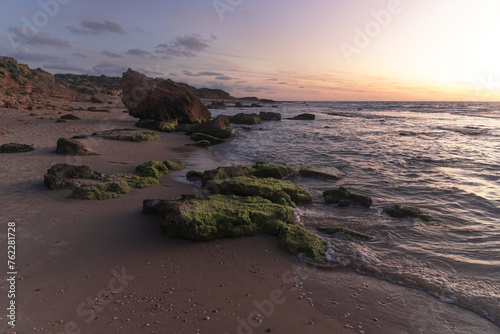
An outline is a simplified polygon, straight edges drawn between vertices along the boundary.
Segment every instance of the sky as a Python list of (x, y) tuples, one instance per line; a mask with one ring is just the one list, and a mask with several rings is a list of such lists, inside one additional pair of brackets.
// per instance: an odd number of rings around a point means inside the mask
[(198, 87), (222, 88), (236, 97), (253, 96), (276, 100), (325, 101), (500, 101), (500, 0), (262, 0), (144, 0), (140, 1), (118, 0), (1, 0), (0, 5), (0, 55), (13, 57), (33, 68), (40, 67), (49, 72), (117, 76), (131, 68), (152, 77), (168, 78)]

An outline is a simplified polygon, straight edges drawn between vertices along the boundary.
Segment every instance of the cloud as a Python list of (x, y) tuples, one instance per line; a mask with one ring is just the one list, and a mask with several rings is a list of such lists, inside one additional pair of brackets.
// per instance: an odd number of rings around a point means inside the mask
[(266, 79), (269, 81), (278, 81), (278, 79), (273, 78), (271, 79)]
[(97, 65), (92, 68), (91, 74), (99, 76), (101, 75), (114, 76), (120, 76), (125, 72), (126, 72), (128, 68), (116, 64), (108, 63), (105, 62)]
[(48, 34), (44, 32), (38, 32), (33, 34), (20, 27), (11, 27), (7, 30), (11, 33), (14, 34), (13, 38), (18, 42), (23, 43), (27, 45), (50, 46), (61, 47), (70, 47), (70, 43), (66, 40), (60, 39), (62, 38), (53, 37)]
[(79, 27), (75, 26), (66, 26), (72, 33), (83, 35), (99, 35), (107, 33), (125, 34), (125, 30), (117, 23), (109, 21), (100, 22), (91, 20), (83, 20)]
[(280, 82), (278, 84), (282, 85), (286, 85), (289, 83), (285, 82)]
[(17, 59), (17, 60), (35, 62), (46, 62), (44, 61), (53, 62), (57, 62), (62, 61), (62, 58), (58, 57), (59, 56), (51, 55), (34, 53), (28, 48), (24, 46), (21, 46), (17, 48), (17, 50), (13, 53), (11, 53), (11, 56)]
[(141, 56), (152, 55), (149, 52), (141, 49), (137, 49), (131, 49), (127, 51), (127, 54), (137, 56)]
[(225, 81), (231, 80), (235, 79), (227, 76), (218, 76), (214, 78), (217, 80), (223, 80)]
[(123, 58), (123, 56), (117, 53), (114, 53), (107, 50), (105, 50), (100, 54), (102, 54), (109, 58)]
[(234, 83), (235, 85), (240, 84), (244, 84), (248, 82), (246, 81), (237, 81)]
[(226, 76), (224, 74), (219, 72), (205, 71), (199, 72), (195, 74), (190, 71), (186, 70), (183, 70), (182, 73), (187, 76), (194, 77), (205, 76), (222, 77)]
[(254, 93), (263, 91), (267, 91), (270, 89), (266, 87), (260, 87), (248, 86), (244, 88), (244, 91), (250, 93)]
[(173, 73), (169, 73), (169, 76), (177, 76), (177, 73), (171, 72)]
[(77, 53), (74, 53), (70, 54), (74, 56), (74, 57), (83, 58), (87, 58), (89, 57), (85, 54), (76, 52)]
[(42, 67), (45, 69), (51, 70), (55, 70), (67, 72), (72, 72), (85, 73), (86, 71), (85, 69), (79, 66), (63, 63), (59, 64), (44, 64)]
[[(199, 53), (204, 51), (210, 47), (210, 41), (202, 38), (199, 34), (192, 34), (192, 35), (181, 37), (177, 37), (173, 42), (160, 44), (157, 47), (156, 53), (161, 54), (168, 57), (172, 56), (185, 57), (195, 57)], [(211, 40), (214, 41), (217, 37), (211, 34)]]

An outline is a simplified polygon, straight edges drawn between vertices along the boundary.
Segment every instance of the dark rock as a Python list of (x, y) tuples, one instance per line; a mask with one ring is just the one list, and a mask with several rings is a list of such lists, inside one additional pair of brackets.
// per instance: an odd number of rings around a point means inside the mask
[(323, 194), (325, 201), (325, 203), (330, 204), (337, 204), (340, 206), (349, 206), (352, 202), (357, 203), (362, 206), (369, 208), (372, 204), (372, 198), (368, 196), (355, 194), (350, 192), (346, 187), (340, 187), (337, 189), (333, 189), (324, 191)]
[(204, 186), (208, 181), (215, 180), (224, 180), (230, 178), (241, 176), (251, 176), (255, 171), (254, 169), (249, 167), (243, 166), (229, 166), (227, 167), (219, 167), (216, 169), (203, 172), (202, 179), (202, 185)]
[(383, 212), (393, 217), (397, 218), (401, 218), (410, 217), (419, 218), (425, 221), (431, 221), (432, 217), (424, 212), (420, 209), (415, 207), (410, 206), (406, 206), (397, 204), (386, 207), (383, 208)]
[(131, 116), (142, 119), (150, 119), (161, 121), (177, 120), (182, 123), (204, 122), (210, 119), (211, 115), (206, 106), (192, 93), (186, 88), (180, 86), (171, 80), (153, 79), (130, 69), (124, 73), (120, 81), (120, 86), (123, 92), (122, 101), (127, 108)]
[(278, 179), (282, 179), (284, 178), (291, 177), (297, 174), (297, 170), (294, 168), (266, 162), (262, 161), (258, 161), (253, 167), (256, 171), (252, 174), (258, 177), (270, 177)]
[(54, 190), (54, 189), (73, 188), (80, 185), (74, 179), (83, 179), (98, 180), (103, 177), (103, 175), (90, 169), (90, 167), (86, 166), (77, 166), (65, 164), (56, 164), (50, 168), (44, 176), (44, 183), (47, 188)]
[(293, 120), (315, 120), (315, 116), (316, 117), (314, 114), (304, 113), (305, 114), (301, 114), (292, 118), (288, 118), (288, 119)]
[(334, 167), (322, 167), (319, 166), (315, 167), (309, 167), (300, 169), (299, 173), (303, 176), (305, 177), (309, 177), (327, 179), (341, 179), (343, 176), (341, 172), (337, 169)]
[(97, 153), (89, 149), (88, 147), (81, 143), (77, 141), (69, 139), (62, 138), (58, 138), (57, 145), (56, 154), (77, 155), (97, 155)]
[(186, 133), (190, 135), (196, 133), (201, 133), (212, 136), (218, 138), (225, 139), (229, 138), (232, 134), (232, 127), (229, 120), (227, 116), (221, 115), (212, 120), (204, 123), (193, 126), (189, 129)]
[(72, 114), (67, 114), (62, 116), (61, 115), (60, 119), (67, 120), (80, 120), (80, 118)]
[(186, 175), (186, 179), (189, 181), (199, 181), (202, 179), (203, 175), (203, 173), (198, 171), (192, 170), (190, 170)]
[(235, 107), (241, 108), (242, 106), (243, 108), (243, 104), (240, 102), (235, 102)]
[(175, 120), (171, 122), (165, 122), (148, 119), (140, 119), (135, 125), (136, 127), (143, 128), (160, 131), (163, 132), (174, 132), (178, 123), (177, 124), (177, 120)]
[(109, 113), (111, 111), (108, 109), (98, 109), (97, 107), (93, 106), (87, 108), (87, 111), (96, 112), (105, 112)]
[(228, 116), (230, 122), (236, 124), (258, 124), (262, 121), (258, 114), (250, 114), (240, 113), (234, 116)]
[(262, 105), (257, 103), (253, 103), (249, 106), (254, 108), (258, 108), (262, 107)]
[(67, 123), (67, 121), (63, 119), (59, 119), (55, 121), (57, 122), (55, 123)]
[(21, 153), (33, 151), (34, 149), (33, 145), (22, 144), (14, 143), (10, 143), (6, 144), (3, 144), (0, 148), (0, 153)]
[(92, 134), (92, 136), (110, 140), (128, 141), (137, 142), (146, 142), (153, 141), (159, 139), (159, 136), (155, 133), (151, 131), (144, 131), (146, 132), (137, 131), (134, 129), (115, 129), (113, 130), (100, 131)]
[(270, 112), (260, 112), (259, 117), (264, 121), (280, 121), (282, 120), (282, 116), (280, 113)]
[(108, 103), (108, 95), (103, 93), (97, 93), (93, 95), (92, 94), (90, 101), (93, 103), (97, 103), (101, 104)]
[(334, 235), (339, 233), (350, 236), (356, 238), (368, 240), (371, 240), (373, 237), (351, 230), (341, 227), (321, 227), (316, 229), (319, 231), (328, 235)]

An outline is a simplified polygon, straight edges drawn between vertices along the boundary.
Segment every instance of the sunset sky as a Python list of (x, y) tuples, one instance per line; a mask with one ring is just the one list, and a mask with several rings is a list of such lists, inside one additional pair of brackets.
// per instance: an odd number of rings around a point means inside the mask
[(3, 0), (0, 4), (0, 55), (12, 56), (33, 68), (40, 67), (50, 72), (118, 76), (129, 67), (151, 76), (167, 78), (200, 87), (221, 88), (237, 97), (250, 96), (280, 100), (452, 100), (457, 101), (500, 100), (500, 2), (496, 0), (324, 0), (301, 1), (269, 0), (194, 0), (187, 1), (157, 0), (130, 1), (125, 0)]

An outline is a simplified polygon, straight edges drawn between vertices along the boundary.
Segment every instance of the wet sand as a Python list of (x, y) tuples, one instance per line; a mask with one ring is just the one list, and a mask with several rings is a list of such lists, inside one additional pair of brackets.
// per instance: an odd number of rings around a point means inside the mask
[[(325, 271), (306, 265), (297, 257), (288, 255), (278, 247), (276, 238), (266, 237), (222, 240), (206, 243), (170, 239), (161, 233), (159, 218), (141, 213), (143, 199), (175, 197), (198, 192), (197, 186), (184, 180), (185, 173), (191, 169), (202, 170), (214, 168), (219, 164), (206, 148), (185, 147), (190, 139), (182, 134), (160, 133), (160, 139), (150, 143), (133, 143), (89, 138), (81, 141), (101, 155), (74, 158), (54, 154), (57, 139), (115, 128), (133, 128), (136, 120), (125, 114), (119, 104), (109, 113), (96, 113), (85, 111), (73, 111), (81, 120), (55, 123), (60, 111), (0, 110), (0, 126), (12, 134), (0, 137), (0, 144), (11, 142), (33, 144), (37, 150), (28, 153), (0, 155), (1, 195), (0, 219), (2, 228), (0, 232), (1, 244), (5, 245), (8, 221), (14, 221), (17, 227), (17, 263), (16, 333), (335, 333), (495, 333), (499, 328), (471, 312), (446, 304), (420, 291), (409, 289), (345, 270)], [(43, 186), (43, 174), (55, 163), (84, 164), (97, 171), (108, 174), (134, 171), (135, 166), (147, 160), (181, 160), (186, 166), (185, 170), (170, 173), (159, 180), (161, 184), (144, 189), (134, 189), (130, 194), (106, 201), (83, 201), (68, 199), (69, 190), (51, 191)], [(3, 279), (0, 283), (0, 308), (6, 310), (8, 284)], [(0, 313), (2, 333), (7, 327), (7, 318)], [(0, 260), (5, 264), (6, 250), (0, 252)]]

